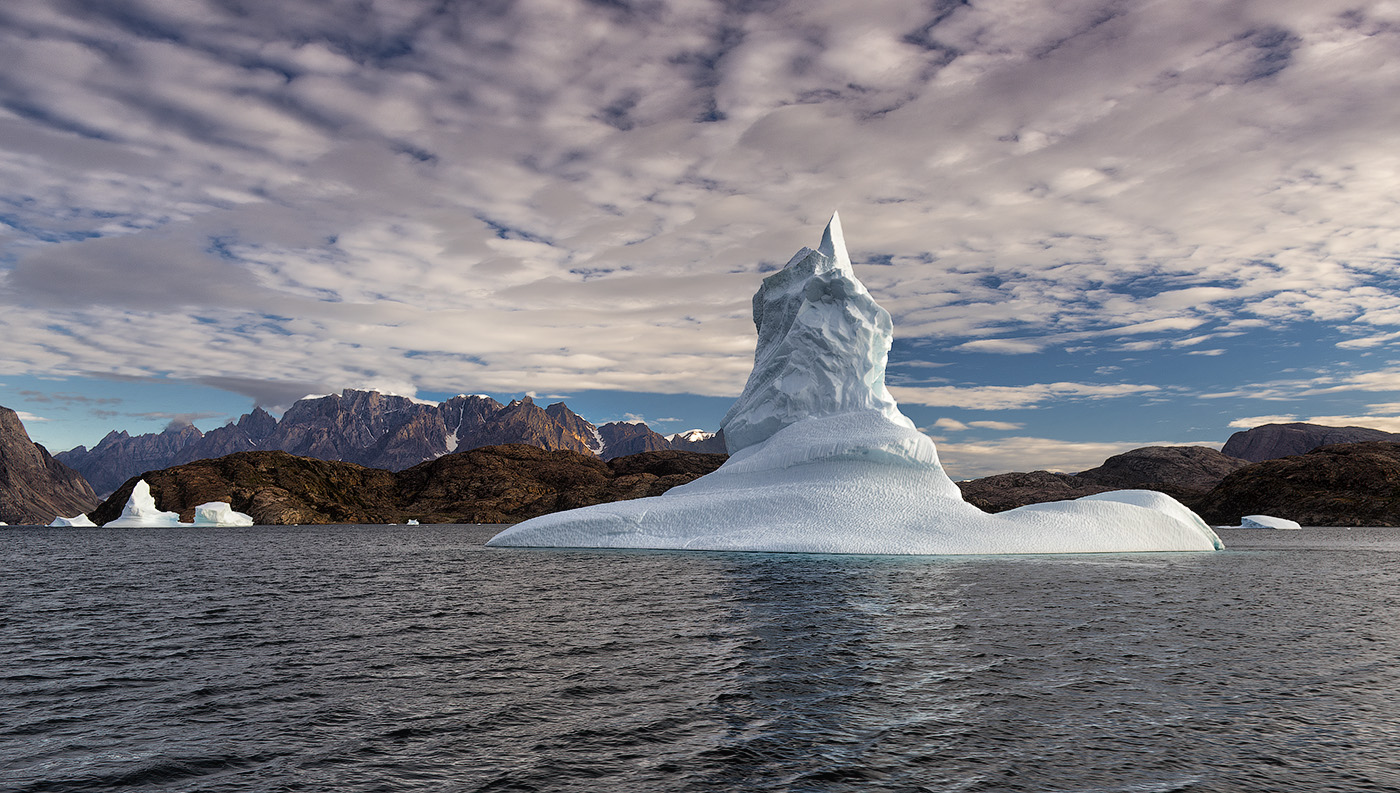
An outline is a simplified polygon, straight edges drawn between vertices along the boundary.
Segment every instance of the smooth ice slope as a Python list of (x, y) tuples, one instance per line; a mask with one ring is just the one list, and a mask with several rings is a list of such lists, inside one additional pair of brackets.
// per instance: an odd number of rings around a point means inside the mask
[(76, 516), (70, 518), (61, 516), (56, 516), (52, 522), (47, 526), (52, 527), (95, 527), (96, 525), (85, 513), (81, 513)]
[(934, 443), (900, 412), (883, 379), (892, 336), (892, 321), (853, 274), (837, 216), (832, 217), (817, 251), (803, 248), (782, 271), (766, 278), (752, 303), (759, 340), (754, 368), (742, 395), (721, 423), (731, 458), (715, 472), (656, 497), (600, 505), (541, 516), (505, 530), (487, 543), (493, 546), (652, 548), (874, 554), (955, 554), (1210, 550), (1222, 547), (1211, 529), (1187, 508), (1164, 494), (1146, 491), (1120, 491), (989, 515), (962, 500), (960, 491), (939, 464)]
[(214, 527), (253, 526), (254, 522), (251, 516), (233, 510), (228, 502), (216, 502), (206, 503), (196, 506), (193, 525), (203, 527)]
[(139, 480), (133, 489), (120, 517), (104, 525), (109, 528), (118, 527), (163, 527), (180, 525), (177, 513), (158, 510), (148, 484), (143, 480)]

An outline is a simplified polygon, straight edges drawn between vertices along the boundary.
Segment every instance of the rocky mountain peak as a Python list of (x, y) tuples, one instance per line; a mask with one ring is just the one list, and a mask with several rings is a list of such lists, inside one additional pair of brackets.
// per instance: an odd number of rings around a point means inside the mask
[(44, 447), (32, 441), (16, 412), (0, 406), (0, 521), (12, 524), (47, 524), (57, 517), (72, 517), (96, 508), (99, 501), (89, 484), (79, 473), (51, 457)]
[(1305, 423), (1280, 423), (1264, 425), (1233, 434), (1224, 445), (1222, 452), (1227, 455), (1255, 462), (1306, 453), (1321, 446), (1343, 443), (1355, 443), (1377, 441), (1400, 441), (1400, 434), (1362, 427), (1334, 427)]

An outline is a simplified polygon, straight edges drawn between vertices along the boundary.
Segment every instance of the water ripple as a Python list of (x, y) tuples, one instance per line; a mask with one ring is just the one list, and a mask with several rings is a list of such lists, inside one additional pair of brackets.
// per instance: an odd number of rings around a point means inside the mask
[(799, 791), (1055, 791), (1059, 792), (1400, 791), (1400, 675), (1393, 660), (1400, 655), (1400, 532), (1379, 530), (1234, 533), (1227, 553), (940, 559), (484, 549), (487, 528), (431, 527), (291, 527), (220, 530), (7, 529), (0, 585), (0, 789), (18, 791)]

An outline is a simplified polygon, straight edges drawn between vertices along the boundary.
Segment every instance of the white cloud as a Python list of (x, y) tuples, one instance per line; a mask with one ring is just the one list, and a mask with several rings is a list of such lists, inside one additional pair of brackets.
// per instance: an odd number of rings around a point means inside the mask
[(955, 346), (951, 349), (959, 351), (1007, 354), (1024, 354), (1037, 352), (1043, 348), (1043, 342), (1018, 339), (985, 339), (971, 341)]
[(1003, 431), (1011, 431), (1023, 429), (1024, 425), (1020, 423), (989, 420), (982, 420), (969, 422), (969, 426), (984, 429)]
[(891, 387), (890, 391), (900, 403), (940, 407), (989, 410), (1025, 409), (1050, 400), (1105, 399), (1144, 395), (1160, 390), (1158, 386), (1127, 384), (1092, 384), (1061, 382), (1018, 386), (965, 386)]
[(24, 423), (43, 422), (51, 421), (50, 419), (43, 417), (24, 411), (15, 411), (19, 419)]
[(1380, 334), (1359, 338), (1345, 340), (1337, 343), (1337, 347), (1343, 349), (1368, 349), (1385, 345), (1400, 339), (1400, 331), (1391, 333)]
[(1230, 422), (1229, 427), (1241, 429), (1250, 429), (1267, 424), (1294, 423), (1304, 423), (1335, 427), (1363, 427), (1400, 433), (1400, 403), (1381, 403), (1367, 406), (1369, 413), (1362, 415), (1318, 415), (1303, 417), (1292, 415), (1270, 415), (1239, 418)]
[(1313, 416), (1304, 420), (1307, 423), (1336, 427), (1362, 427), (1400, 433), (1400, 415), (1379, 416), (1375, 415), (1351, 416)]
[[(748, 303), (765, 263), (781, 264), (839, 205), (859, 270), (906, 340), (935, 339), (965, 353), (1028, 354), (1071, 341), (1085, 351), (1193, 346), (1216, 334), (1310, 321), (1382, 331), (1337, 345), (1362, 350), (1395, 341), (1400, 299), (1386, 282), (1400, 238), (1393, 211), (1400, 105), (1393, 101), (1400, 23), (1392, 3), (1268, 3), (1241, 10), (1214, 2), (976, 3), (941, 14), (916, 4), (782, 3), (747, 11), (716, 3), (608, 7), (604, 4), (250, 3), (243, 15), (214, 4), (12, 2), (0, 27), (9, 78), (0, 89), (0, 167), (12, 229), (0, 241), (0, 323), (7, 343), (0, 371), (40, 375), (95, 373), (228, 381), (249, 376), (333, 388), (393, 382), (399, 390), (627, 389), (733, 395), (743, 384), (753, 346)], [(902, 387), (911, 403), (996, 408), (1148, 393), (1154, 386)], [(1356, 381), (1349, 388), (1394, 390), (1396, 381)]]
[(1240, 429), (1250, 429), (1268, 424), (1275, 424), (1294, 423), (1300, 421), (1295, 415), (1265, 415), (1261, 416), (1244, 417), (1230, 421), (1227, 426)]

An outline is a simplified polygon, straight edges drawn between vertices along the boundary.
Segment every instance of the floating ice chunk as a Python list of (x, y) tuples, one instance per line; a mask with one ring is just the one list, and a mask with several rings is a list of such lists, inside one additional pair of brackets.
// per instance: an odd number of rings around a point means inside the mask
[(1249, 515), (1241, 518), (1240, 525), (1232, 528), (1284, 529), (1289, 530), (1302, 529), (1301, 525), (1297, 522), (1290, 520), (1264, 515)]
[(119, 518), (104, 525), (109, 528), (118, 527), (171, 527), (181, 525), (177, 513), (158, 510), (148, 484), (143, 480), (138, 480)]
[(405, 525), (416, 526), (421, 524), (417, 519), (408, 519)]
[(939, 463), (934, 443), (900, 412), (883, 379), (893, 331), (890, 317), (854, 276), (837, 216), (833, 217), (816, 252), (804, 247), (783, 270), (765, 279), (753, 302), (758, 341), (754, 367), (744, 391), (721, 424), (731, 458), (716, 471), (656, 497), (597, 505), (534, 518), (503, 531), (486, 544), (493, 546), (648, 548), (874, 554), (964, 554), (1210, 550), (1222, 547), (1214, 532), (1189, 509), (1162, 493), (1123, 491), (988, 514), (966, 502)]
[(47, 526), (54, 527), (95, 527), (96, 525), (85, 513), (81, 513), (76, 516), (69, 518), (68, 517), (56, 516), (53, 521)]
[(252, 517), (244, 513), (234, 511), (229, 503), (216, 501), (203, 504), (196, 506), (193, 525), (198, 526), (251, 526), (255, 524)]

